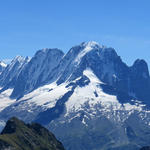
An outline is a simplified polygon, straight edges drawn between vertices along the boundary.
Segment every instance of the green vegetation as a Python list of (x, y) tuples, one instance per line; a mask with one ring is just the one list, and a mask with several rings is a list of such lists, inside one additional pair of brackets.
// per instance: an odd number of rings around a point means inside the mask
[(57, 140), (53, 134), (51, 133), (45, 128), (38, 124), (34, 123), (30, 124), (26, 124), (22, 121), (18, 120), (17, 118), (13, 117), (7, 123), (5, 127), (0, 136), (0, 149), (3, 150), (7, 149), (12, 150), (64, 150), (64, 149), (61, 143), (58, 141)]

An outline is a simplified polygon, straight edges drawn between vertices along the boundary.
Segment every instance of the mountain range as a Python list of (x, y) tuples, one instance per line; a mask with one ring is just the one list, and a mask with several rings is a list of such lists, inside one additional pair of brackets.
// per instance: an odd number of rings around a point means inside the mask
[(8, 119), (13, 116), (23, 119), (26, 123), (31, 122), (36, 122), (45, 126), (46, 128), (51, 130), (62, 143), (67, 150), (127, 150), (138, 150), (144, 146), (150, 145), (150, 77), (147, 63), (142, 59), (138, 59), (130, 66), (123, 62), (121, 58), (113, 48), (102, 46), (96, 42), (92, 41), (90, 42), (84, 42), (79, 45), (73, 47), (65, 54), (60, 49), (48, 49), (48, 48), (37, 51), (35, 55), (31, 58), (18, 56), (12, 60), (11, 64), (5, 65), (0, 65), (0, 126), (3, 127)]

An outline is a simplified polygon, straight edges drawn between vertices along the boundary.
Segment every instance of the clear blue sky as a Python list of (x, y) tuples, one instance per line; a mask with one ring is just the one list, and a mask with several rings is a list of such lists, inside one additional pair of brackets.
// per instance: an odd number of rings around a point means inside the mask
[(16, 55), (31, 56), (38, 50), (42, 48), (52, 48), (56, 47), (61, 49), (66, 53), (71, 47), (84, 41), (89, 41), (93, 40), (99, 42), (100, 44), (115, 48), (118, 53), (127, 64), (131, 65), (136, 58), (142, 58), (146, 60), (150, 64), (150, 0), (1, 0), (0, 3), (0, 59), (12, 58)]

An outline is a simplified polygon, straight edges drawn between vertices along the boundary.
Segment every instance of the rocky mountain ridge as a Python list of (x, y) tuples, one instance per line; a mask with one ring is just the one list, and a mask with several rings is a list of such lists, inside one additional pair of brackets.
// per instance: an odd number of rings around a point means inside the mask
[(5, 128), (3, 130), (0, 135), (0, 149), (3, 150), (9, 149), (10, 150), (64, 150), (64, 148), (62, 144), (55, 138), (55, 136), (46, 129), (40, 125), (35, 123), (30, 124), (26, 124), (22, 121), (14, 117), (7, 121)]
[[(141, 147), (149, 144), (150, 136), (150, 111), (149, 107), (150, 103), (149, 99), (150, 95), (150, 78), (147, 63), (143, 60), (137, 59), (132, 66), (127, 66), (121, 59), (113, 48), (109, 48), (102, 46), (95, 42), (85, 42), (73, 47), (65, 54), (61, 50), (55, 49), (44, 49), (37, 52), (31, 60), (24, 59), (19, 64), (16, 60), (16, 64), (12, 65), (13, 63), (9, 64), (0, 76), (1, 93), (0, 96), (0, 116), (1, 124), (12, 116), (16, 116), (27, 122), (35, 121), (42, 124), (56, 134), (57, 138), (61, 140), (66, 148), (66, 149), (71, 150), (79, 149), (84, 150), (89, 150), (93, 149), (98, 150), (118, 150), (120, 149), (137, 150)], [(4, 73), (8, 71), (8, 75)]]

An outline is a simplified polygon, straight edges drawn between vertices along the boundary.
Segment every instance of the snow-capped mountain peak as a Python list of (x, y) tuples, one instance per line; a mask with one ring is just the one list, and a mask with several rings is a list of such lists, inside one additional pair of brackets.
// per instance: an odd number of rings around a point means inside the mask
[(7, 64), (3, 63), (5, 62), (0, 61), (0, 75), (7, 66)]
[(0, 61), (0, 66), (4, 67), (4, 68), (8, 65), (4, 63), (5, 62)]
[[(32, 58), (22, 72), (19, 74), (18, 79), (15, 86), (14, 90), (11, 96), (12, 97), (19, 97), (25, 94), (26, 93), (30, 92), (45, 83), (49, 75), (53, 69), (57, 66), (64, 55), (64, 54), (61, 50), (57, 49), (43, 49), (38, 51), (37, 51), (33, 58)], [(20, 85), (20, 83), (21, 82), (24, 84)]]
[(92, 41), (88, 41), (90, 42), (85, 42), (81, 43), (82, 46), (91, 48), (98, 47), (103, 47), (101, 46), (100, 45), (98, 42)]
[(17, 56), (11, 61), (10, 65), (9, 63), (2, 72), (0, 76), (0, 86), (4, 87), (1, 89), (6, 89), (14, 86), (15, 82), (17, 79), (19, 75), (22, 70), (26, 65), (29, 61), (30, 59), (27, 57), (25, 58), (21, 56)]
[(37, 51), (35, 55), (34, 56), (34, 57), (40, 55), (48, 55), (50, 53), (54, 54), (58, 53), (62, 54), (64, 53), (60, 50), (56, 48), (51, 48), (53, 49), (49, 48), (44, 48), (42, 49)]
[(11, 61), (14, 63), (18, 62), (17, 61), (21, 63), (22, 62), (26, 59), (22, 56), (18, 55)]
[(91, 51), (96, 50), (94, 49), (98, 50), (102, 48), (97, 42), (91, 41), (89, 42), (87, 42), (81, 43), (82, 48), (83, 47), (76, 57), (75, 62), (77, 62), (79, 64), (81, 60), (85, 55)]

